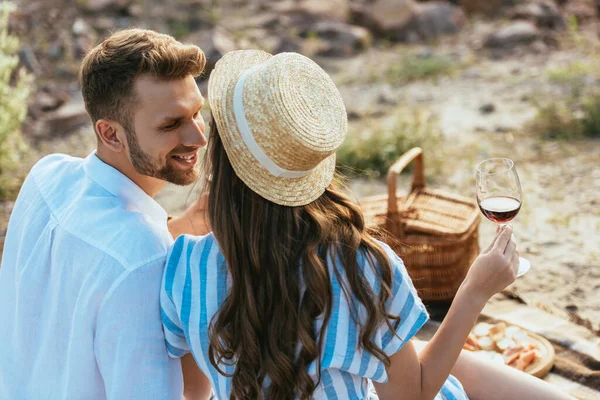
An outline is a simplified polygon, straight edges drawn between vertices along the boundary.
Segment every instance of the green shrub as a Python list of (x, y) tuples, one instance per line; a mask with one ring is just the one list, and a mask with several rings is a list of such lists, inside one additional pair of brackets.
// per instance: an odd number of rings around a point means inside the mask
[(354, 74), (341, 77), (337, 83), (342, 84), (359, 84), (381, 82), (387, 82), (397, 85), (404, 84), (420, 80), (432, 79), (437, 77), (450, 75), (460, 68), (464, 67), (466, 63), (464, 60), (456, 60), (452, 57), (448, 55), (431, 53), (427, 54), (422, 54), (412, 50), (402, 50), (395, 60), (387, 60), (384, 67), (381, 63), (365, 66), (362, 74)]
[(12, 3), (1, 1), (0, 6), (0, 198), (5, 198), (12, 195), (20, 182), (16, 176), (18, 164), (25, 149), (25, 145), (20, 134), (20, 128), (26, 116), (27, 110), (27, 100), (31, 90), (32, 82), (32, 77), (22, 69), (18, 69), (19, 59), (17, 55), (19, 48), (18, 38), (8, 34), (8, 16), (16, 8)]
[(528, 128), (534, 132), (548, 139), (559, 139), (563, 140), (600, 137), (600, 92), (597, 88), (596, 82), (600, 79), (600, 60), (597, 55), (585, 61), (577, 61), (565, 67), (552, 69), (547, 74), (548, 81), (560, 89), (563, 95), (555, 96), (546, 96), (542, 98), (551, 100), (539, 100), (536, 104), (538, 111), (537, 116)]
[(592, 72), (591, 65), (579, 61), (565, 67), (553, 69), (547, 73), (549, 82), (559, 86), (566, 90), (569, 95), (577, 97), (583, 93), (588, 79), (592, 78)]
[(430, 151), (440, 144), (441, 136), (436, 117), (429, 113), (422, 111), (400, 112), (389, 121), (377, 120), (368, 125), (353, 126), (349, 132), (348, 137), (337, 153), (337, 169), (346, 175), (374, 177), (385, 176), (389, 167), (404, 153), (414, 147), (418, 146)]
[(386, 72), (387, 79), (391, 82), (401, 84), (419, 80), (429, 79), (435, 77), (448, 75), (455, 70), (457, 66), (457, 62), (447, 55), (434, 54), (422, 55), (410, 52), (406, 52), (399, 63), (395, 63), (390, 65)]
[(587, 138), (600, 138), (600, 93), (596, 93), (577, 100), (576, 102), (571, 99), (556, 100), (548, 104), (538, 104), (538, 113), (536, 117), (529, 127), (530, 130), (548, 139), (554, 139), (563, 140)]

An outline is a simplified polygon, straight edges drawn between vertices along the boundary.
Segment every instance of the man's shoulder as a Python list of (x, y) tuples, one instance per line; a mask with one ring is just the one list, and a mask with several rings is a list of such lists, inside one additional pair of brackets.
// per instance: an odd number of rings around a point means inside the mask
[(157, 223), (141, 212), (128, 210), (116, 205), (106, 204), (109, 202), (99, 203), (97, 208), (93, 211), (93, 215), (87, 215), (76, 221), (76, 216), (82, 216), (84, 213), (75, 212), (64, 221), (64, 228), (83, 242), (110, 256), (122, 265), (124, 269), (134, 269), (156, 260), (165, 259), (170, 245), (173, 241), (167, 228)]
[(64, 203), (70, 203), (77, 188), (81, 186), (78, 182), (84, 177), (83, 166), (84, 159), (70, 156), (65, 154), (52, 154), (42, 158), (32, 167), (24, 184), (25, 188), (31, 188), (35, 186), (37, 191), (41, 193), (44, 199), (49, 206), (53, 214), (59, 214)]
[(84, 159), (64, 154), (58, 153), (54, 153), (56, 154), (51, 154), (44, 157), (37, 162), (35, 164), (32, 168), (30, 173), (34, 174), (36, 176), (41, 174), (44, 175), (55, 174), (58, 170), (69, 169), (76, 165), (80, 165), (83, 163)]
[(80, 246), (92, 252), (100, 251), (112, 257), (126, 269), (133, 269), (148, 262), (165, 257), (172, 240), (166, 225), (159, 224), (140, 211), (130, 208), (122, 198), (113, 195), (94, 182), (86, 179), (84, 168), (85, 159), (78, 158), (63, 154), (52, 154), (41, 159), (32, 169), (30, 174), (36, 183), (51, 211), (57, 218), (61, 227), (76, 239), (70, 244), (74, 247)]

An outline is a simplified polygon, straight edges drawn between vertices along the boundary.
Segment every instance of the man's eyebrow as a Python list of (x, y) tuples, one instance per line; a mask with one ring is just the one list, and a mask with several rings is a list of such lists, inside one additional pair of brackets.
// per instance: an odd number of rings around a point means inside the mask
[[(184, 119), (185, 117), (186, 116), (182, 116), (178, 115), (180, 116), (166, 116), (158, 123), (173, 122), (177, 122)], [(201, 97), (198, 103), (198, 112), (204, 106), (205, 102), (205, 98)]]
[(163, 117), (163, 119), (159, 122), (161, 123), (174, 121), (178, 121), (183, 119), (183, 117), (179, 116), (165, 116), (167, 117)]

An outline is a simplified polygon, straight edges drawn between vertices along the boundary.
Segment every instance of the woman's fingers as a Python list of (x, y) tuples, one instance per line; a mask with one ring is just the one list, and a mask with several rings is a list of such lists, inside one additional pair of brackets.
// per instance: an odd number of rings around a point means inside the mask
[(520, 256), (518, 251), (515, 251), (512, 257), (510, 265), (515, 277), (517, 277), (516, 276), (518, 272), (520, 260), (519, 261), (519, 256)]
[(497, 237), (493, 248), (501, 254), (504, 254), (510, 241), (512, 234), (512, 227), (510, 226), (506, 226), (503, 230)]
[(505, 255), (510, 259), (515, 251), (517, 246), (516, 242), (514, 240), (510, 240), (504, 252)]
[(503, 227), (499, 225), (497, 225), (496, 232), (496, 234), (494, 238), (487, 248), (483, 251), (483, 253), (487, 253), (490, 251), (491, 251), (495, 244), (503, 229)]

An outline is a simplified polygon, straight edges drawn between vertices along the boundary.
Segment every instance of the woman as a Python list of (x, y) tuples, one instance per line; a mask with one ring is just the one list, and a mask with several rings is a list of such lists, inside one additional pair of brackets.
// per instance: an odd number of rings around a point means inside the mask
[(506, 398), (564, 398), (527, 375), (473, 364), (469, 361), (459, 362), (455, 369), (459, 379), (450, 375), (469, 332), (486, 301), (513, 281), (519, 256), (509, 228), (500, 233), (490, 247), (478, 257), (462, 285), (443, 325), (419, 355), (410, 340), (428, 317), (402, 262), (388, 246), (370, 237), (359, 209), (334, 184), (335, 154), (346, 136), (347, 118), (341, 96), (328, 75), (315, 63), (299, 54), (285, 53), (273, 56), (257, 50), (227, 53), (217, 64), (209, 80), (209, 98), (213, 118), (204, 171), (208, 200), (208, 219), (213, 233), (202, 237), (180, 236), (170, 252), (160, 300), (168, 350), (174, 358), (192, 352), (198, 368), (190, 368), (189, 356), (183, 360), (187, 395), (210, 395), (210, 384), (219, 399), (368, 398), (368, 380), (372, 380), (380, 399), (467, 399), (466, 391), (474, 397), (491, 398), (499, 394)]

